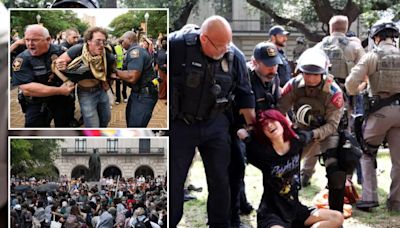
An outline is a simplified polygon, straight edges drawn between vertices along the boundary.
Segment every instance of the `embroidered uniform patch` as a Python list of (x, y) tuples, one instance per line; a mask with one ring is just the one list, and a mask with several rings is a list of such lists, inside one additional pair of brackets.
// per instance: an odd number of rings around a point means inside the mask
[(139, 50), (135, 49), (130, 52), (130, 57), (133, 58), (138, 58), (139, 56)]
[(283, 96), (291, 92), (293, 88), (292, 83), (287, 83), (283, 88), (282, 92), (282, 96)]
[(341, 92), (336, 93), (332, 98), (331, 101), (334, 105), (335, 107), (340, 108), (342, 107), (344, 103), (343, 96)]
[(13, 69), (13, 71), (19, 71), (21, 68), (23, 61), (23, 59), (19, 57), (15, 59), (12, 65)]

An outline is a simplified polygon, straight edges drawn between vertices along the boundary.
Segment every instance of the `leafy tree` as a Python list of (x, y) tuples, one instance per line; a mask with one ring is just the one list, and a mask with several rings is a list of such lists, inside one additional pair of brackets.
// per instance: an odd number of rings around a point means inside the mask
[(62, 11), (63, 10), (52, 11), (36, 10), (26, 11), (22, 11), (16, 10), (11, 12), (11, 29), (15, 29), (18, 33), (23, 34), (26, 26), (32, 24), (36, 24), (37, 20), (36, 16), (40, 15), (41, 18), (40, 21), (49, 31), (51, 36), (54, 37), (60, 32), (65, 30), (69, 28), (76, 28), (82, 34), (89, 26), (78, 18), (76, 13), (70, 10)]
[(24, 176), (37, 176), (35, 177), (49, 176), (54, 173), (53, 164), (55, 158), (56, 158), (59, 145), (60, 139), (12, 139), (10, 144), (11, 152), (11, 173), (15, 175)]
[(145, 1), (137, 0), (121, 0), (120, 7), (137, 8), (151, 8), (155, 7), (160, 8), (169, 8), (170, 22), (170, 26), (171, 30), (177, 30), (184, 26), (186, 23), (192, 10), (198, 1), (199, 0), (174, 0), (176, 1), (168, 0), (149, 0)]
[(148, 25), (147, 24), (148, 32), (148, 36), (154, 38), (158, 37), (158, 33), (167, 33), (167, 12), (164, 10), (155, 10), (141, 11), (137, 10), (135, 11), (130, 11), (117, 17), (111, 22), (109, 26), (112, 29), (111, 34), (117, 37), (121, 36), (127, 31), (134, 29), (136, 30), (139, 29), (140, 25), (145, 22), (144, 16), (146, 12), (149, 14)]
[[(373, 21), (375, 21), (380, 11), (391, 9), (394, 10), (399, 8), (400, 0), (374, 0), (370, 1), (360, 0), (294, 0), (278, 1), (256, 0), (246, 0), (249, 4), (266, 13), (278, 24), (285, 25), (296, 28), (305, 35), (307, 39), (315, 42), (319, 41), (329, 32), (328, 23), (331, 17), (335, 15), (346, 15), (349, 19), (350, 24), (356, 20), (361, 14), (365, 13), (367, 25), (370, 26)], [(322, 25), (319, 29), (318, 25)]]

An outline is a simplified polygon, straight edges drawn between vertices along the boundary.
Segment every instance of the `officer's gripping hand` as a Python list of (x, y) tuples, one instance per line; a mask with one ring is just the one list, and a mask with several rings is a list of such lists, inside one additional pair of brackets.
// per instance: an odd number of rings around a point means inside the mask
[(68, 96), (73, 90), (74, 92), (75, 84), (71, 83), (65, 83), (59, 87), (58, 86), (60, 95)]
[(58, 59), (55, 60), (56, 64), (56, 68), (60, 71), (63, 71), (67, 69), (67, 62), (63, 59), (58, 58)]
[(251, 138), (250, 134), (249, 133), (246, 129), (241, 128), (241, 130), (240, 128), (237, 132), (237, 136), (239, 137), (239, 139), (246, 143), (250, 142)]
[(300, 142), (302, 142), (304, 144), (309, 144), (313, 139), (314, 135), (313, 131), (301, 130), (298, 133), (299, 138)]

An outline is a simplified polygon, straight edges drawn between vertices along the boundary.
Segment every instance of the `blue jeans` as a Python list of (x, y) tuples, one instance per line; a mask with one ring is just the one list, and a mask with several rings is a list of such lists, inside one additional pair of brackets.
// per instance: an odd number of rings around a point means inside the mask
[(91, 88), (90, 90), (82, 90), (79, 86), (77, 92), (78, 94), (79, 102), (84, 122), (84, 126), (89, 128), (98, 127), (107, 127), (108, 124), (111, 118), (111, 113), (109, 99), (106, 92), (100, 87)]
[(142, 94), (131, 92), (126, 109), (126, 115), (127, 127), (147, 127), (148, 123), (151, 118), (153, 110), (157, 102), (158, 98), (158, 94), (154, 93), (155, 94)]

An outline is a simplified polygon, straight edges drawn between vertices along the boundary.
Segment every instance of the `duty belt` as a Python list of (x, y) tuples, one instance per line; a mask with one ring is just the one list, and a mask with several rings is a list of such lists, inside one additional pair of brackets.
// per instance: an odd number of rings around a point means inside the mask
[(48, 97), (39, 97), (25, 96), (26, 102), (29, 104), (39, 104), (44, 103), (49, 101), (51, 99)]
[(144, 87), (137, 90), (135, 90), (133, 89), (134, 94), (135, 93), (144, 94), (151, 94), (155, 93), (155, 88), (148, 87)]

